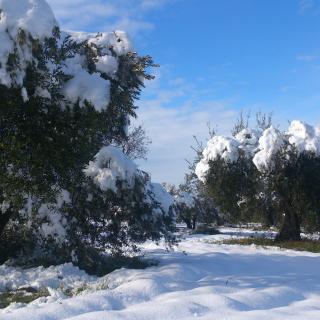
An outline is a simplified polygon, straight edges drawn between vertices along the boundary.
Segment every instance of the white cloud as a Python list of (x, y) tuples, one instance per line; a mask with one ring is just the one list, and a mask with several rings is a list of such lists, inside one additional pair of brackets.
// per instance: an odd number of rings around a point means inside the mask
[(178, 183), (183, 181), (184, 174), (188, 171), (188, 167), (186, 159), (191, 160), (196, 156), (191, 147), (194, 143), (193, 135), (200, 139), (199, 140), (204, 141), (208, 136), (208, 129), (207, 124), (210, 120), (213, 126), (217, 128), (221, 133), (229, 131), (232, 127), (237, 116), (238, 112), (223, 105), (219, 102), (213, 101), (208, 102), (204, 105), (196, 107), (191, 103), (174, 109), (165, 107), (148, 105), (141, 108), (139, 112), (139, 122), (142, 122), (153, 142), (149, 153), (147, 162), (141, 162), (141, 167), (152, 173), (153, 180), (161, 182), (165, 182)]
[(168, 0), (83, 0), (47, 0), (51, 6), (57, 18), (61, 23), (64, 29), (80, 31), (91, 31), (95, 32), (100, 31), (121, 29), (127, 31), (132, 37), (143, 31), (149, 30), (153, 28), (153, 24), (146, 21), (146, 16), (149, 11), (158, 9), (168, 3)]
[[(159, 83), (154, 83), (147, 87), (148, 98), (141, 99), (137, 123), (143, 123), (149, 137), (152, 141), (147, 163), (143, 161), (139, 163), (141, 168), (151, 173), (154, 181), (162, 182), (179, 183), (183, 181), (184, 175), (188, 170), (188, 166), (186, 159), (191, 160), (196, 156), (190, 146), (195, 144), (193, 136), (204, 142), (208, 137), (208, 122), (222, 134), (230, 132), (238, 113), (232, 106), (232, 100), (213, 100), (201, 101), (201, 91), (198, 92), (183, 79), (171, 80), (171, 90), (162, 90)], [(184, 97), (190, 96), (190, 100)]]

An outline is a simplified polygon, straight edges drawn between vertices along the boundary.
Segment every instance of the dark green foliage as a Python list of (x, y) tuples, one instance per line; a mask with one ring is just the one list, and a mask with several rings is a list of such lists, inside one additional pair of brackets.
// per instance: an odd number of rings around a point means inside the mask
[[(72, 77), (62, 73), (63, 64), (66, 59), (75, 55), (81, 48), (86, 47), (86, 43), (78, 44), (67, 38), (58, 46), (60, 34), (59, 30), (54, 30), (53, 37), (40, 44), (38, 40), (28, 39), (33, 48), (33, 53), (39, 64), (32, 63), (28, 66), (23, 86), (28, 89), (29, 101), (23, 101), (21, 94), (22, 87), (10, 87), (0, 86), (0, 152), (5, 155), (0, 159), (0, 195), (6, 193), (6, 200), (9, 196), (12, 205), (21, 208), (23, 194), (31, 194), (46, 198), (54, 196), (52, 190), (53, 185), (64, 188), (77, 178), (83, 168), (104, 144), (123, 139), (125, 135), (124, 128), (127, 124), (127, 117), (135, 115), (134, 99), (139, 95), (142, 84), (143, 70), (152, 63), (150, 58), (143, 58), (130, 54), (121, 58), (118, 77), (123, 81), (112, 81), (111, 90), (111, 103), (107, 110), (98, 113), (89, 103), (84, 107), (68, 104), (63, 98), (60, 90), (63, 83)], [(44, 98), (32, 95), (39, 86), (49, 91), (51, 98)], [(47, 61), (53, 62), (55, 68), (51, 73), (46, 66)], [(131, 75), (129, 81), (125, 82), (126, 76), (121, 73), (125, 70), (126, 75)], [(140, 70), (138, 74), (132, 74), (136, 68)], [(9, 61), (8, 65), (14, 68), (15, 64)]]
[[(104, 261), (103, 253), (107, 250), (114, 256), (138, 250), (136, 244), (149, 239), (158, 241), (163, 235), (169, 243), (175, 242), (171, 233), (174, 229), (171, 215), (166, 215), (155, 201), (150, 201), (145, 179), (137, 178), (133, 186), (123, 181), (118, 181), (118, 191), (102, 191), (84, 174), (83, 169), (102, 147), (111, 144), (122, 145), (128, 140), (126, 129), (130, 117), (136, 117), (135, 100), (139, 98), (144, 80), (153, 78), (145, 71), (154, 64), (150, 56), (141, 57), (132, 52), (117, 56), (112, 47), (108, 48), (119, 61), (118, 71), (112, 78), (105, 74), (100, 75), (111, 83), (110, 102), (105, 109), (99, 112), (87, 101), (83, 104), (67, 102), (62, 93), (62, 86), (73, 77), (64, 71), (65, 60), (81, 53), (88, 73), (95, 72), (95, 63), (103, 49), (86, 42), (77, 43), (69, 37), (62, 38), (59, 28), (55, 28), (50, 38), (40, 41), (21, 31), (17, 40), (15, 51), (9, 57), (7, 67), (14, 74), (19, 72), (19, 56), (17, 52), (19, 46), (31, 46), (34, 59), (28, 63), (22, 85), (15, 84), (10, 87), (0, 85), (0, 180), (0, 263), (9, 258), (18, 258), (24, 263), (58, 263), (71, 261), (83, 268), (93, 270), (100, 270), (99, 261)], [(48, 213), (58, 211), (64, 225), (66, 234), (63, 240), (52, 237), (43, 237), (42, 228), (47, 224), (49, 217), (39, 213), (45, 209)], [(65, 189), (71, 200), (58, 207), (57, 198)], [(46, 97), (37, 95), (36, 91), (40, 88), (47, 90)], [(28, 100), (21, 93), (24, 87), (28, 93)], [(48, 62), (54, 67), (49, 69)]]
[[(189, 162), (189, 166), (190, 172), (185, 175), (184, 181), (177, 189), (173, 186), (165, 186), (173, 196), (178, 197), (185, 192), (186, 193), (193, 197), (194, 203), (194, 207), (188, 207), (182, 203), (176, 201), (175, 208), (178, 222), (182, 222), (186, 224), (187, 228), (192, 229), (196, 229), (197, 223), (209, 225), (212, 224), (221, 224), (223, 220), (218, 210), (215, 202), (208, 192), (204, 185), (198, 179), (194, 171), (196, 163), (201, 157), (203, 147), (201, 143), (194, 137), (196, 145), (191, 148), (197, 153), (197, 157), (193, 162)], [(215, 132), (209, 127), (210, 136), (214, 136)]]
[[(262, 222), (265, 226), (280, 225), (279, 240), (300, 240), (300, 226), (304, 225), (310, 228), (313, 221), (318, 223), (320, 199), (320, 158), (309, 152), (298, 154), (296, 150), (285, 145), (275, 156), (275, 164), (271, 171), (260, 173), (255, 167), (252, 160), (240, 155), (239, 159), (235, 162), (225, 162), (221, 158), (211, 162), (206, 183), (208, 191), (221, 211), (230, 215), (230, 222)], [(317, 227), (315, 223), (313, 230)]]
[(79, 262), (80, 267), (84, 265), (84, 270), (91, 275), (103, 276), (112, 272), (115, 270), (122, 268), (135, 269), (145, 269), (149, 267), (157, 266), (158, 262), (154, 260), (147, 259), (143, 257), (139, 256), (133, 256), (133, 257), (122, 255), (106, 256), (102, 256), (95, 253), (92, 257), (86, 253), (86, 255), (81, 256), (83, 260)]
[[(273, 155), (272, 160), (273, 166), (261, 172), (257, 169), (252, 160), (252, 155), (245, 154), (242, 149), (239, 149), (239, 157), (233, 162), (218, 158), (208, 163), (210, 167), (206, 177), (205, 188), (220, 210), (229, 221), (237, 223), (254, 222), (260, 222), (265, 226), (278, 226), (280, 229), (277, 239), (282, 241), (291, 240), (300, 240), (301, 226), (308, 230), (319, 230), (320, 186), (320, 157), (311, 152), (300, 152), (286, 140), (286, 135), (283, 135), (285, 142), (278, 152)], [(257, 123), (261, 129), (270, 123), (270, 118), (262, 117)], [(239, 121), (242, 129), (243, 120)]]
[(236, 162), (227, 162), (220, 158), (210, 163), (210, 169), (207, 176), (207, 180), (206, 184), (208, 193), (214, 200), (220, 211), (226, 216), (228, 216), (228, 220), (232, 222), (254, 221), (258, 218), (255, 215), (257, 212), (256, 208), (260, 205), (256, 196), (259, 189), (258, 173), (252, 161), (248, 160), (244, 154), (240, 154), (240, 156)]
[(320, 196), (320, 157), (310, 152), (299, 153), (293, 148), (286, 146), (275, 156), (275, 166), (268, 176), (270, 181), (271, 187), (275, 192), (277, 196), (277, 206), (279, 210), (285, 214), (281, 226), (279, 236), (279, 240), (300, 240), (300, 227), (303, 222), (307, 225), (312, 221), (317, 221), (319, 216)]
[[(78, 256), (77, 249), (80, 252), (89, 246), (97, 247), (103, 253), (106, 249), (114, 255), (119, 255), (124, 254), (126, 250), (136, 252), (137, 248), (135, 244), (141, 243), (148, 239), (158, 241), (163, 235), (170, 244), (175, 239), (170, 235), (174, 230), (172, 216), (167, 215), (163, 212), (157, 215), (152, 214), (156, 208), (161, 210), (157, 204), (147, 201), (144, 181), (137, 178), (133, 187), (129, 186), (125, 183), (118, 181), (118, 192), (116, 193), (110, 190), (106, 192), (101, 192), (99, 188), (92, 182), (88, 181), (85, 188), (79, 190), (76, 201), (69, 205), (68, 214), (78, 221), (75, 225), (75, 229), (70, 231), (70, 245)], [(80, 239), (78, 236), (80, 227), (82, 228)], [(88, 201), (88, 195), (92, 195), (90, 201)]]

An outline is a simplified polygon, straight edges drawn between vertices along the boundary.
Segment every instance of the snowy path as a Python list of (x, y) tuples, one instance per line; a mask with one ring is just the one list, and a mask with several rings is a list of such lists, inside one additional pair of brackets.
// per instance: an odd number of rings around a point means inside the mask
[(167, 253), (151, 244), (145, 246), (151, 255), (160, 260), (160, 265), (146, 270), (118, 270), (108, 276), (109, 289), (44, 304), (34, 303), (23, 308), (0, 313), (0, 320), (30, 320), (55, 320), (62, 319), (75, 320), (122, 319), (135, 320), (204, 319), (213, 320), (288, 319), (320, 319), (320, 255), (304, 252), (285, 251), (274, 249), (267, 249), (216, 244), (210, 244), (206, 241), (223, 237), (218, 236), (192, 236), (182, 241), (176, 253)]

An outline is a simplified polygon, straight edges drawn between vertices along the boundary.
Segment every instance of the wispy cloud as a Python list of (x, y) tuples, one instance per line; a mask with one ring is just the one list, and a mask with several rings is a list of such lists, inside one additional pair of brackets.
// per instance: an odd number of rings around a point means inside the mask
[(299, 55), (298, 57), (297, 55), (297, 60), (298, 60), (306, 62), (311, 62), (317, 60), (319, 57), (316, 55)]
[(306, 12), (314, 7), (315, 3), (314, 4), (314, 0), (300, 0), (299, 7), (299, 11), (301, 14)]
[(319, 0), (300, 0), (299, 3), (299, 14), (303, 15), (306, 14), (310, 14), (314, 16), (318, 16), (320, 13), (320, 5)]
[(108, 30), (114, 30), (121, 29), (127, 31), (132, 37), (140, 33), (140, 32), (153, 29), (154, 25), (150, 22), (146, 21), (146, 15), (153, 10), (159, 9), (168, 3), (168, 0), (83, 0), (47, 0), (51, 6), (57, 18), (65, 29), (81, 31), (92, 31), (94, 32)]

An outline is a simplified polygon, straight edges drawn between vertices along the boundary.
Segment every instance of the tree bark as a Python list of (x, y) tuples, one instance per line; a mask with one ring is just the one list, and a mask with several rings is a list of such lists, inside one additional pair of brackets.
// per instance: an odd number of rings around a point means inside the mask
[(196, 226), (196, 220), (197, 220), (194, 216), (192, 219), (192, 229), (195, 230)]
[(188, 229), (192, 229), (192, 224), (191, 219), (190, 219), (183, 217), (182, 216), (182, 221), (183, 219), (184, 223), (186, 223)]
[(283, 241), (292, 240), (297, 241), (301, 240), (300, 231), (301, 233), (300, 226), (300, 222), (298, 217), (296, 213), (290, 210), (286, 210), (280, 229), (280, 230), (276, 238), (277, 241)]
[(12, 211), (13, 210), (9, 209), (4, 213), (0, 214), (0, 236), (1, 236), (4, 230), (12, 215)]

